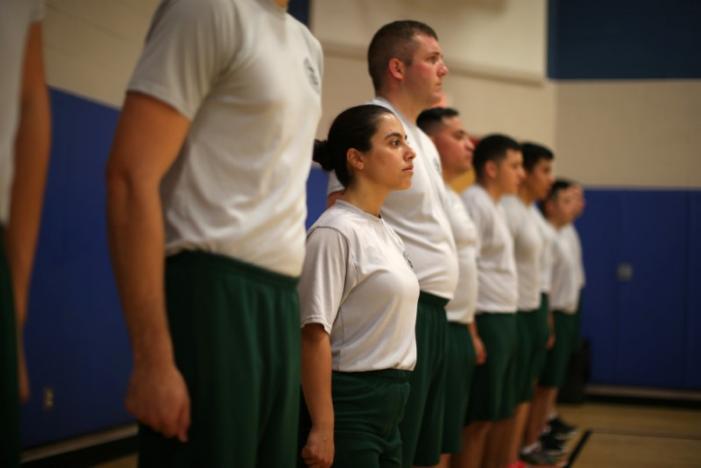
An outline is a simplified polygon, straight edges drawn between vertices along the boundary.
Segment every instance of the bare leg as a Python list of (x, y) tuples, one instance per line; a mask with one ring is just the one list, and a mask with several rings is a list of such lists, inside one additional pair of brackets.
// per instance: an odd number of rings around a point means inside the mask
[(472, 423), (463, 429), (462, 438), (463, 436), (462, 445), (463, 449), (451, 458), (451, 468), (481, 468), (486, 444), (487, 437), (492, 428), (493, 423), (488, 421), (481, 421)]
[(535, 394), (531, 406), (531, 410), (526, 432), (525, 445), (530, 445), (538, 441), (547, 421), (547, 417), (549, 409), (556, 399), (558, 389), (555, 387), (545, 387), (537, 386)]
[(514, 417), (495, 422), (493, 428), (488, 435), (487, 440), (484, 460), (482, 464), (483, 468), (503, 468), (508, 462), (508, 448), (512, 435), (514, 427)]
[(514, 423), (514, 429), (509, 443), (508, 458), (508, 463), (518, 462), (520, 450), (523, 445), (530, 407), (530, 402), (525, 402), (518, 405), (515, 410)]

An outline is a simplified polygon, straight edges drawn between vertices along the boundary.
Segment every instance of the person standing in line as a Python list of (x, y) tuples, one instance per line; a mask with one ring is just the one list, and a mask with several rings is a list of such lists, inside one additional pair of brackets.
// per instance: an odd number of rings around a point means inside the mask
[(462, 200), (477, 228), (480, 246), (477, 256), (478, 278), (478, 290), (475, 321), (477, 330), (485, 346), (487, 357), (485, 364), (476, 368), (467, 417), (468, 425), (464, 440), (464, 448), (460, 458), (461, 467), (504, 467), (508, 462), (508, 447), (513, 429), (513, 413), (515, 405), (515, 372), (518, 342), (516, 320), (518, 304), (518, 281), (514, 253), (513, 241), (500, 200), (505, 194), (515, 194), (523, 177), (521, 146), (509, 136), (493, 134), (481, 139), (474, 150), (474, 164), (477, 182), (463, 193)]
[[(586, 281), (583, 259), (581, 241), (574, 223), (582, 214), (586, 205), (583, 188), (578, 182), (572, 182), (571, 190), (573, 199), (574, 208), (573, 221), (563, 228), (563, 232), (568, 243), (574, 254), (577, 265), (577, 274), (580, 291), (576, 314), (577, 322), (575, 337), (575, 346), (578, 344), (581, 336), (582, 289), (584, 288)], [(559, 440), (565, 440), (573, 435), (576, 431), (576, 427), (562, 420), (559, 415), (553, 402), (553, 406), (549, 408), (547, 425), (548, 431), (553, 437)]]
[[(435, 106), (442, 98), (442, 81), (448, 71), (435, 31), (427, 25), (418, 21), (405, 20), (386, 24), (375, 33), (368, 50), (368, 66), (376, 97), (371, 103), (383, 106), (395, 113), (402, 123), (407, 134), (407, 141), (416, 154), (412, 187), (408, 190), (391, 193), (386, 199), (383, 208), (384, 219), (397, 233), (403, 241), (414, 266), (421, 287), (416, 322), (417, 363), (411, 378), (411, 390), (404, 417), (400, 425), (403, 447), (403, 465), (433, 466), (439, 462), (441, 452), (446, 378), (444, 363), (446, 325), (445, 305), (453, 298), (458, 278), (458, 265), (455, 244), (447, 212), (449, 201), (441, 174), (440, 160), (433, 142), (414, 123), (422, 110)], [(344, 188), (333, 175), (329, 179), (329, 202), (333, 201)]]
[(477, 333), (474, 321), (474, 315), (477, 297), (477, 271), (476, 256), (478, 245), (477, 231), (457, 193), (450, 188), (450, 183), (472, 169), (473, 144), (461, 121), (459, 114), (455, 109), (438, 107), (423, 111), (417, 119), (418, 126), (432, 139), (440, 155), (446, 189), (452, 201), (452, 210), (448, 211), (458, 252), (459, 268), (459, 279), (454, 298), (446, 306), (448, 325), (445, 356), (448, 381), (446, 389), (442, 453), (440, 467), (449, 467), (452, 459), (461, 449), (466, 414), (475, 366), (483, 364), (486, 357), (483, 344)]
[(509, 447), (509, 466), (518, 466), (520, 458), (527, 463), (537, 465), (551, 465), (557, 461), (540, 451), (530, 450), (521, 454), (520, 450), (522, 446), (531, 402), (539, 367), (547, 348), (548, 333), (547, 314), (547, 305), (541, 293), (541, 282), (542, 262), (546, 246), (545, 240), (541, 232), (539, 216), (533, 209), (535, 202), (543, 200), (547, 195), (553, 182), (552, 169), (553, 153), (546, 148), (527, 142), (522, 145), (523, 161), (526, 176), (519, 185), (518, 194), (504, 196), (501, 202), (505, 210), (508, 226), (514, 241), (514, 251), (518, 277), (518, 311), (517, 315), (518, 349), (516, 372), (516, 390), (515, 431)]
[(144, 49), (130, 82), (108, 164), (108, 227), (113, 266), (130, 337), (134, 362), (126, 399), (127, 408), (139, 421), (139, 466), (185, 466), (292, 467), (296, 464), (300, 385), (300, 334), (297, 283), (304, 259), (306, 202), (305, 193), (315, 133), (321, 110), (322, 50), (307, 28), (286, 13), (287, 1), (163, 0), (154, 15)]
[(558, 390), (564, 382), (570, 357), (576, 341), (577, 325), (576, 311), (579, 302), (580, 280), (576, 255), (569, 242), (566, 227), (573, 221), (576, 209), (576, 195), (572, 189), (572, 182), (559, 178), (553, 185), (547, 198), (541, 205), (548, 222), (554, 227), (556, 234), (553, 245), (552, 256), (550, 307), (552, 311), (555, 338), (553, 348), (549, 350), (544, 368), (539, 380), (539, 393), (534, 404), (533, 412), (534, 422), (538, 433), (548, 432), (547, 425), (548, 409), (554, 408)]
[(396, 116), (383, 106), (361, 105), (343, 111), (331, 125), (328, 140), (317, 144), (313, 158), (327, 170), (333, 170), (346, 189), (333, 206), (326, 210), (310, 229), (307, 238), (307, 252), (299, 286), (302, 333), (302, 385), (309, 416), (308, 427), (303, 423), (302, 437), (306, 440), (300, 455), (307, 466), (364, 467), (400, 467), (402, 454), (399, 424), (409, 392), (409, 378), (416, 362), (415, 326), (419, 284), (401, 240), (383, 219), (381, 208), (385, 198), (392, 191), (409, 189), (412, 179), (414, 152), (406, 144), (404, 130)]
[(29, 380), (24, 351), (23, 332), (27, 316), (30, 284), (39, 230), (49, 159), (51, 124), (49, 97), (44, 74), (42, 35), (43, 2), (36, 0), (10, 0), (3, 2), (0, 17), (0, 29), (2, 36), (0, 43), (0, 187), (0, 434), (0, 466), (11, 468), (19, 466), (21, 449), (20, 432), (20, 403), (29, 399)]

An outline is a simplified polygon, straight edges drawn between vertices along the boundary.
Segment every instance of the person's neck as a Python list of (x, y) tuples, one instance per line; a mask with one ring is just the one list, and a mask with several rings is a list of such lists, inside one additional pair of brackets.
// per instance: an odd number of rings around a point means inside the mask
[(287, 9), (289, 2), (289, 0), (274, 0), (274, 3), (278, 5), (278, 6), (282, 8)]
[(416, 102), (411, 96), (398, 90), (384, 90), (377, 92), (376, 96), (386, 100), (410, 122), (415, 123), (417, 118), (422, 111), (429, 107)]
[(558, 231), (565, 227), (570, 223), (556, 218), (552, 218), (548, 218), (548, 220), (554, 227)]
[(503, 195), (504, 195), (503, 191), (499, 188), (497, 184), (489, 181), (478, 181), (479, 185), (483, 188), (494, 202), (498, 203)]
[(527, 187), (527, 186), (523, 185), (519, 187), (518, 193), (518, 197), (524, 204), (528, 206), (532, 204), (536, 201), (536, 198), (532, 191)]
[(453, 182), (458, 178), (459, 178), (461, 174), (456, 174), (449, 171), (444, 168), (442, 173), (443, 179), (446, 185), (450, 186), (452, 182)]
[(374, 216), (379, 217), (381, 208), (389, 191), (361, 181), (355, 181), (355, 183), (347, 188), (340, 198), (345, 201)]

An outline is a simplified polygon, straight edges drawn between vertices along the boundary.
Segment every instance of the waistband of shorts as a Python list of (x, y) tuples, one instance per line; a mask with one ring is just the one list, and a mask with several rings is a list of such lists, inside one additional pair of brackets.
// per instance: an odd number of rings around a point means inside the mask
[(246, 262), (222, 255), (199, 251), (183, 251), (166, 258), (166, 265), (171, 266), (184, 266), (201, 267), (213, 269), (228, 273), (244, 275), (257, 281), (274, 286), (285, 288), (296, 288), (300, 278), (289, 276), (268, 270)]
[(422, 304), (430, 306), (444, 308), (448, 304), (449, 300), (445, 298), (426, 292), (422, 290), (420, 293), (418, 301)]
[(383, 369), (380, 370), (353, 372), (333, 371), (333, 374), (340, 376), (344, 376), (373, 379), (392, 380), (403, 381), (401, 382), (409, 381), (413, 371), (398, 369)]

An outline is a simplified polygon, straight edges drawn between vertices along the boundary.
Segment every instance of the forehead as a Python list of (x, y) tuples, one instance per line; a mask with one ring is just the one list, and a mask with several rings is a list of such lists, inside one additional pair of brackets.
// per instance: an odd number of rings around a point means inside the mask
[(504, 161), (511, 163), (521, 162), (522, 160), (522, 152), (519, 150), (511, 149), (507, 149), (506, 154)]
[(397, 117), (393, 114), (388, 112), (383, 114), (378, 118), (376, 135), (377, 133), (382, 139), (389, 133), (397, 132), (404, 135), (404, 129), (401, 123)]
[(451, 117), (444, 117), (442, 120), (443, 128), (447, 129), (451, 131), (455, 131), (459, 130), (467, 133), (464, 128), (459, 116), (453, 116)]
[(413, 41), (416, 47), (415, 54), (422, 53), (420, 54), (442, 53), (442, 50), (439, 43), (437, 39), (431, 36), (420, 33), (416, 33), (413, 37)]

